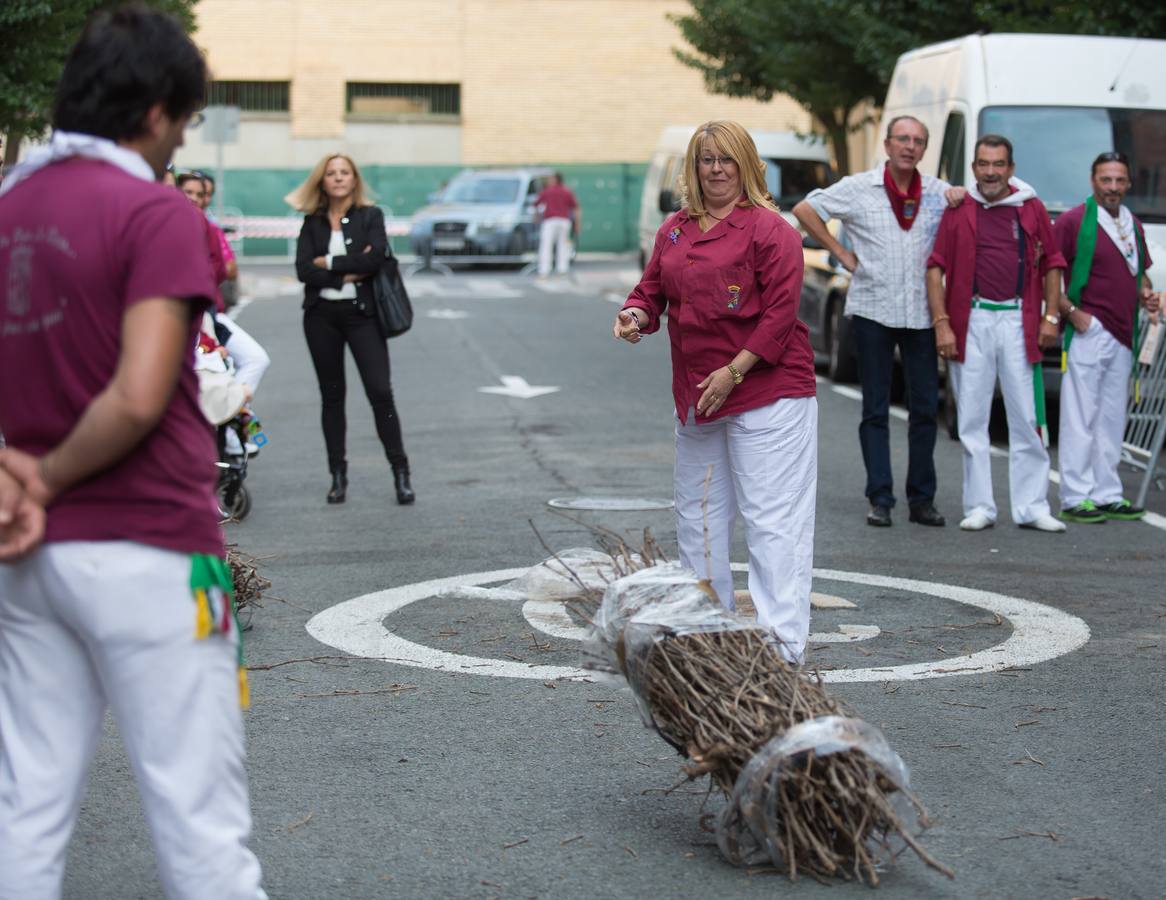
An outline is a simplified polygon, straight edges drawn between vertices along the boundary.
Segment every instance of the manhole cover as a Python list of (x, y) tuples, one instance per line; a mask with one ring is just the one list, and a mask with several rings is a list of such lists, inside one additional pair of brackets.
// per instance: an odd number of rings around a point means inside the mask
[(547, 500), (547, 505), (553, 508), (583, 510), (614, 511), (664, 510), (673, 508), (673, 501), (656, 498), (614, 497), (566, 497)]

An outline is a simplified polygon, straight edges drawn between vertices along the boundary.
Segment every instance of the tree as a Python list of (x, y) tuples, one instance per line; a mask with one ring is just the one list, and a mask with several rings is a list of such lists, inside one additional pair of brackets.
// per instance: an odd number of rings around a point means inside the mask
[(1159, 37), (1166, 33), (1166, 3), (1133, 1), (1107, 7), (1085, 0), (949, 0), (691, 0), (692, 14), (672, 17), (693, 52), (681, 48), (674, 51), (681, 61), (701, 71), (710, 89), (717, 93), (769, 101), (777, 92), (787, 94), (805, 107), (831, 143), (841, 174), (850, 170), (847, 142), (853, 111), (865, 102), (882, 103), (898, 56), (914, 47), (978, 32), (1001, 31), (1142, 36)]
[[(79, 35), (89, 15), (98, 9), (117, 7), (122, 0), (3, 0), (0, 4), (0, 131), (5, 134), (4, 162), (9, 165), (15, 163), (22, 138), (41, 136), (48, 128), (53, 94), (69, 50)], [(190, 32), (194, 26), (193, 7), (197, 0), (149, 0), (148, 5), (175, 14)]]
[(863, 39), (865, 20), (861, 6), (848, 0), (692, 0), (693, 14), (673, 17), (683, 36), (696, 53), (675, 50), (679, 60), (703, 72), (707, 85), (716, 93), (768, 101), (777, 93), (785, 93), (803, 105), (829, 138), (841, 171), (850, 171), (846, 142), (850, 117), (857, 106), (877, 95), (879, 86), (869, 65), (857, 58), (855, 48)]

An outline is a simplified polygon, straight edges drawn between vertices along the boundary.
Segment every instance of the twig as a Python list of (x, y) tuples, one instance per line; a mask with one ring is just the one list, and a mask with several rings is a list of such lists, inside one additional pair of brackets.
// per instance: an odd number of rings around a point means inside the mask
[(574, 842), (584, 838), (585, 834), (580, 834), (575, 836), (561, 840), (560, 842), (560, 846), (566, 846)]
[(529, 842), (529, 838), (525, 838), (506, 844), (502, 845), (502, 849), (509, 849), (525, 844)]
[(335, 690), (331, 692), (306, 694), (297, 694), (298, 699), (326, 698), (344, 696), (354, 696), (383, 694), (387, 693), (398, 694), (417, 689), (417, 685), (393, 685), (385, 688), (370, 690)]
[(309, 812), (307, 816), (300, 820), (287, 826), (286, 830), (290, 833), (304, 826), (310, 822), (314, 816), (314, 812)]

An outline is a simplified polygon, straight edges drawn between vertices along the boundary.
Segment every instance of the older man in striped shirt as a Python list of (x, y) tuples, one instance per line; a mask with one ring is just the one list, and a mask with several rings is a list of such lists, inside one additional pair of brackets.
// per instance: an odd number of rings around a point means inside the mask
[[(871, 526), (890, 526), (894, 498), (888, 420), (894, 352), (897, 345), (907, 385), (909, 460), (905, 492), (912, 522), (930, 526), (945, 526), (945, 520), (935, 507), (936, 478), (933, 455), (937, 429), (938, 383), (936, 347), (925, 287), (925, 266), (946, 204), (947, 183), (917, 171), (929, 141), (926, 127), (914, 117), (900, 116), (890, 121), (884, 145), (889, 162), (812, 192), (792, 210), (805, 230), (840, 261), (852, 275), (846, 302), (846, 314), (852, 318), (863, 398), (859, 436), (867, 476), (865, 493), (871, 506), (866, 521)], [(830, 218), (840, 219), (855, 250), (847, 250), (825, 226)]]

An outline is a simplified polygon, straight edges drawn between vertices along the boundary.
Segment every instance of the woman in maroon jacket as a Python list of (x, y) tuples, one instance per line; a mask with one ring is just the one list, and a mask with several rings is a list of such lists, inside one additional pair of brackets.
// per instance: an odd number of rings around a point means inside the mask
[(659, 329), (661, 317), (667, 311), (672, 360), (676, 427), (675, 497), (681, 562), (711, 582), (725, 608), (735, 607), (729, 553), (736, 512), (745, 520), (749, 562), (749, 588), (759, 623), (773, 632), (790, 661), (801, 661), (808, 635), (817, 471), (817, 412), (813, 357), (805, 325), (796, 318), (804, 269), (800, 236), (779, 214), (765, 185), (765, 167), (748, 132), (736, 122), (713, 121), (699, 127), (688, 145), (681, 184), (686, 206), (662, 223), (645, 273), (616, 317), (614, 335), (633, 344)]
[(284, 199), (306, 215), (297, 244), (296, 267), (299, 280), (305, 284), (304, 331), (318, 379), (322, 403), (322, 423), (332, 481), (327, 503), (344, 503), (347, 485), (344, 352), (346, 344), (351, 350), (372, 407), (376, 429), (392, 469), (397, 500), (401, 505), (415, 502), (392, 389), (386, 340), (380, 336), (374, 315), (371, 278), (384, 263), (387, 239), (382, 211), (366, 199), (363, 183), (354, 161), (344, 154), (330, 154), (322, 159), (302, 185)]

